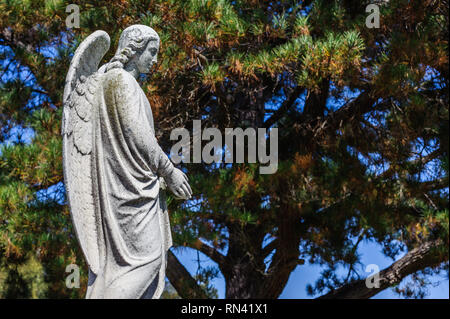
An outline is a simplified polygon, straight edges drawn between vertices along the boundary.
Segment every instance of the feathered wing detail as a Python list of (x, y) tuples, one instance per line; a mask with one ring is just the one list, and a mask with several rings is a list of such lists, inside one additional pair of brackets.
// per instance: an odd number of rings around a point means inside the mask
[(63, 100), (63, 117), (62, 124), (63, 146), (63, 166), (66, 191), (75, 230), (83, 252), (92, 272), (97, 274), (101, 266), (104, 247), (100, 212), (96, 209), (96, 205), (93, 184), (92, 166), (93, 128), (92, 120), (96, 113), (95, 111), (99, 104), (97, 89), (99, 85), (99, 79), (98, 66), (105, 53), (109, 50), (110, 39), (107, 33), (103, 31), (96, 31), (86, 38), (78, 47), (72, 59), (66, 79)]

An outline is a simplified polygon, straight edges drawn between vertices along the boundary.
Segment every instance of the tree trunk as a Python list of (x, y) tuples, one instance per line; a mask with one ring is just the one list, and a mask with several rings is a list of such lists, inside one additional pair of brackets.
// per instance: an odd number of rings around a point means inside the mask
[(261, 288), (262, 280), (261, 276), (251, 265), (250, 256), (246, 255), (240, 262), (232, 266), (230, 273), (226, 277), (226, 299), (242, 299), (259, 298)]
[(229, 230), (229, 249), (226, 258), (226, 265), (220, 268), (225, 278), (226, 284), (226, 299), (240, 299), (259, 298), (262, 287), (264, 272), (265, 268), (264, 261), (260, 253), (262, 239), (260, 235), (261, 233), (257, 227), (249, 226), (242, 227), (238, 225), (230, 225)]

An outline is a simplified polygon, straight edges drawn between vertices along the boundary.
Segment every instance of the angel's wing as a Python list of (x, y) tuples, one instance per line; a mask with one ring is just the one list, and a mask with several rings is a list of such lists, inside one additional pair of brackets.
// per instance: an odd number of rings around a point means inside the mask
[(93, 182), (94, 175), (92, 169), (92, 161), (91, 154), (93, 142), (93, 128), (91, 119), (95, 109), (98, 105), (96, 91), (98, 87), (98, 65), (110, 46), (110, 39), (107, 33), (103, 31), (96, 31), (86, 38), (78, 47), (72, 59), (66, 79), (63, 98), (63, 117), (62, 124), (63, 146), (63, 166), (66, 191), (75, 230), (84, 254), (91, 270), (97, 275), (100, 266), (103, 241), (100, 213), (96, 209)]

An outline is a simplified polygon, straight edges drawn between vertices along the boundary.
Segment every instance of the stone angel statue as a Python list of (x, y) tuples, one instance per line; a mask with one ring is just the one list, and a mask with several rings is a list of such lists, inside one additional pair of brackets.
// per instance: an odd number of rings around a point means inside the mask
[(125, 29), (121, 35), (116, 53), (110, 62), (98, 68), (100, 62), (110, 46), (110, 38), (105, 31), (96, 31), (86, 38), (78, 47), (72, 59), (66, 79), (63, 100), (63, 119), (62, 124), (64, 177), (68, 201), (76, 234), (89, 267), (89, 278), (86, 298), (159, 298), (164, 287), (167, 250), (173, 245), (163, 188), (165, 184), (179, 199), (188, 199), (192, 195), (187, 176), (174, 166), (158, 144), (154, 132), (154, 125), (151, 107), (136, 79), (141, 73), (149, 73), (152, 65), (156, 63), (160, 40), (158, 35), (152, 28), (142, 25), (134, 25)]

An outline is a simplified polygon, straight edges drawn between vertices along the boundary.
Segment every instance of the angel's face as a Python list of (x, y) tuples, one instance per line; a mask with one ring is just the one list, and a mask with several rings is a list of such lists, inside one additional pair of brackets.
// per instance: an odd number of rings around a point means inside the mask
[(149, 74), (152, 66), (157, 63), (157, 57), (159, 46), (159, 41), (154, 40), (150, 40), (152, 41), (149, 41), (146, 47), (137, 60), (136, 63), (140, 73)]

